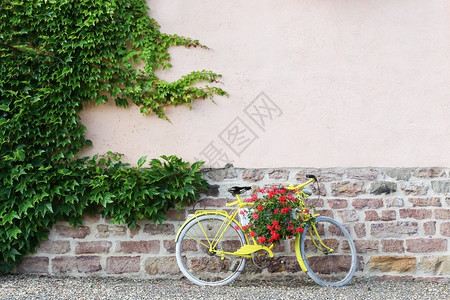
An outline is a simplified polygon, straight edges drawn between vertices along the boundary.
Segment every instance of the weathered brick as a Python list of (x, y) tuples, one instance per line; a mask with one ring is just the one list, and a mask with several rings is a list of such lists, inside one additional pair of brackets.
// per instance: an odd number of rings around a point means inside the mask
[(137, 224), (136, 228), (129, 228), (129, 234), (130, 238), (133, 238), (140, 233), (140, 230), (142, 228), (138, 225)]
[(216, 185), (210, 184), (207, 189), (207, 190), (203, 192), (206, 196), (213, 197), (218, 197), (220, 192), (219, 191), (219, 185)]
[(176, 249), (176, 244), (174, 240), (172, 239), (170, 240), (164, 240), (163, 243), (164, 248), (165, 248), (168, 253), (175, 253)]
[(413, 206), (414, 207), (426, 207), (431, 206), (440, 207), (442, 206), (440, 198), (436, 197), (431, 197), (429, 198), (409, 198), (408, 200)]
[(413, 257), (385, 256), (372, 256), (368, 264), (368, 270), (379, 270), (383, 272), (396, 272), (400, 273), (411, 272), (415, 271), (417, 262), (417, 258)]
[(445, 170), (438, 168), (422, 168), (414, 173), (414, 176), (420, 178), (430, 178), (445, 177), (446, 175)]
[(232, 179), (237, 178), (237, 174), (235, 169), (233, 168), (222, 168), (220, 169), (210, 169), (206, 174), (206, 176), (214, 181), (219, 182), (223, 181), (225, 179)]
[(84, 238), (88, 235), (90, 234), (90, 228), (87, 226), (80, 226), (76, 228), (72, 227), (74, 226), (63, 225), (57, 224), (59, 225), (55, 225), (55, 231), (59, 236), (63, 237), (76, 238), (80, 239)]
[(365, 193), (364, 182), (358, 181), (359, 182), (355, 182), (343, 181), (345, 182), (332, 183), (331, 186), (332, 195), (335, 196), (343, 196), (354, 197)]
[(242, 173), (242, 178), (244, 181), (255, 182), (260, 181), (264, 178), (265, 174), (265, 172), (261, 170), (244, 170), (243, 175)]
[(434, 215), (436, 219), (450, 219), (450, 209), (434, 209)]
[(412, 169), (394, 168), (392, 169), (388, 169), (384, 171), (385, 174), (390, 177), (396, 180), (408, 181), (410, 179), (412, 171)]
[(387, 198), (384, 200), (386, 207), (404, 207), (404, 200), (401, 198), (397, 198), (398, 197), (394, 198)]
[(450, 180), (440, 180), (438, 181), (432, 181), (431, 183), (433, 191), (434, 191), (439, 194), (449, 195), (450, 193)]
[(350, 179), (372, 181), (376, 179), (379, 173), (379, 171), (375, 169), (372, 169), (362, 168), (360, 169), (348, 169), (347, 172), (347, 177)]
[(100, 224), (96, 226), (97, 230), (96, 238), (101, 238), (116, 237), (125, 236), (127, 231), (127, 227), (126, 226), (114, 225)]
[(450, 237), (450, 222), (444, 222), (440, 224), (440, 234), (444, 236)]
[(341, 181), (343, 177), (344, 173), (342, 170), (325, 170), (311, 169), (307, 169), (301, 171), (296, 174), (296, 180), (300, 182), (305, 182), (307, 178), (306, 177), (307, 174), (315, 174), (319, 181), (320, 182)]
[(331, 217), (329, 218), (334, 218), (334, 215), (332, 210), (317, 210), (317, 213), (321, 215), (322, 216)]
[(111, 274), (112, 274), (135, 273), (140, 271), (140, 256), (110, 256), (112, 257), (107, 257), (106, 262), (106, 273)]
[(316, 197), (311, 197), (306, 199), (305, 200), (305, 205), (308, 207), (313, 206), (317, 208), (323, 208), (324, 206), (324, 199), (314, 198)]
[(328, 200), (329, 207), (332, 209), (342, 209), (347, 208), (347, 200), (343, 199), (332, 199)]
[(424, 235), (435, 235), (436, 231), (436, 221), (427, 221), (429, 222), (424, 222), (423, 227), (424, 231)]
[(91, 241), (87, 242), (78, 242), (75, 249), (75, 254), (85, 254), (104, 253), (108, 253), (112, 245), (113, 244), (109, 241)]
[(381, 199), (354, 199), (352, 202), (353, 207), (357, 209), (367, 208), (371, 209), (375, 209), (383, 207), (383, 200)]
[(186, 217), (184, 209), (183, 211), (173, 210), (168, 210), (165, 214), (166, 220), (171, 221), (176, 221), (185, 220)]
[(442, 238), (432, 238), (428, 239), (424, 238), (418, 238), (416, 239), (407, 239), (406, 242), (406, 247), (407, 252), (414, 253), (422, 253), (439, 252), (443, 252), (447, 251), (447, 240)]
[(313, 191), (313, 196), (319, 196), (326, 197), (327, 195), (327, 190), (324, 184), (323, 183), (319, 183), (319, 189), (316, 184), (307, 187)]
[(174, 224), (169, 224), (165, 223), (161, 225), (149, 224), (145, 224), (144, 230), (144, 233), (147, 233), (151, 235), (159, 235), (157, 234), (166, 235), (175, 234)]
[(181, 273), (181, 272), (177, 264), (176, 258), (172, 256), (168, 257), (154, 257), (148, 258), (145, 262), (145, 272), (150, 275), (177, 275)]
[(78, 257), (68, 256), (55, 257), (57, 258), (52, 259), (52, 272), (56, 274), (65, 273), (77, 272), (82, 273), (89, 273), (96, 272), (102, 270), (100, 262), (100, 257), (96, 256), (80, 256)]
[(45, 241), (41, 241), (37, 250), (37, 252), (52, 254), (62, 254), (66, 253), (70, 251), (70, 242), (68, 241), (60, 241), (62, 240), (57, 241), (47, 240), (43, 240)]
[(291, 171), (285, 170), (272, 170), (268, 172), (269, 178), (269, 179), (276, 180), (285, 180), (283, 181), (289, 180), (290, 172)]
[(365, 220), (368, 221), (378, 221), (379, 219), (379, 217), (377, 211), (373, 210), (367, 210), (369, 211), (365, 211)]
[(285, 271), (289, 273), (294, 273), (302, 271), (297, 260), (295, 257), (291, 257), (287, 256), (285, 257), (283, 257)]
[(395, 210), (383, 210), (382, 213), (381, 220), (384, 221), (393, 221), (397, 219), (396, 212)]
[(428, 186), (422, 182), (410, 182), (406, 183), (403, 183), (401, 186), (402, 191), (407, 195), (414, 195), (418, 196), (422, 195), (426, 195), (427, 192), (429, 188), (429, 186)]
[(47, 257), (33, 256), (31, 257), (24, 257), (22, 261), (17, 267), (17, 271), (18, 273), (27, 274), (48, 274), (49, 272), (49, 258)]
[(431, 210), (427, 209), (417, 209), (413, 208), (413, 209), (406, 208), (404, 209), (400, 209), (399, 212), (401, 218), (411, 218), (419, 220), (425, 219), (429, 219), (431, 216)]
[(379, 248), (379, 241), (377, 240), (356, 240), (354, 241), (357, 252), (358, 253), (363, 253), (378, 252)]
[(420, 266), (425, 272), (430, 273), (434, 275), (450, 275), (450, 255), (437, 255), (435, 256), (423, 257), (420, 262)]
[(371, 235), (376, 237), (383, 238), (400, 238), (400, 237), (416, 235), (418, 232), (418, 223), (409, 221), (399, 221), (394, 223), (388, 222), (377, 223), (371, 224)]
[(359, 220), (359, 217), (356, 211), (354, 210), (340, 210), (339, 209), (338, 214), (343, 223), (355, 222)]
[(357, 237), (358, 238), (362, 238), (366, 236), (366, 232), (365, 225), (364, 223), (358, 223), (360, 224), (355, 224), (354, 229), (355, 233)]
[(154, 241), (124, 241), (120, 242), (120, 252), (125, 253), (152, 253), (156, 254), (159, 253), (160, 249), (160, 241), (156, 240), (152, 240)]
[(401, 253), (405, 252), (404, 243), (404, 241), (402, 240), (395, 240), (389, 239), (387, 240), (381, 240), (382, 250), (382, 252), (387, 252), (385, 253), (392, 252)]
[(207, 207), (224, 207), (226, 204), (227, 203), (227, 199), (223, 198), (203, 198), (197, 205), (202, 208)]
[(394, 193), (397, 189), (397, 185), (395, 182), (379, 181), (375, 181), (371, 183), (370, 192), (372, 194), (378, 195), (385, 194), (389, 194)]

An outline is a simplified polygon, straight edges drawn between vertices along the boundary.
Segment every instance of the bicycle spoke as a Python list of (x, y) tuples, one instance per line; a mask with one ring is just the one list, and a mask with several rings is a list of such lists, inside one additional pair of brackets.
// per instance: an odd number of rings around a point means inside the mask
[(352, 240), (350, 236), (343, 226), (334, 220), (326, 217), (318, 217), (316, 225), (307, 227), (308, 233), (301, 237), (300, 247), (304, 262), (308, 270), (308, 274), (318, 283), (322, 285), (339, 286), (346, 284), (350, 280), (354, 273), (356, 268), (356, 251)]
[(242, 231), (235, 229), (236, 224), (232, 223), (229, 227), (225, 217), (218, 215), (205, 215), (199, 217), (187, 224), (180, 234), (176, 247), (177, 261), (184, 275), (190, 280), (197, 284), (204, 285), (220, 285), (228, 283), (236, 278), (242, 270), (245, 264), (245, 258), (226, 254), (232, 253), (244, 245), (246, 241)]

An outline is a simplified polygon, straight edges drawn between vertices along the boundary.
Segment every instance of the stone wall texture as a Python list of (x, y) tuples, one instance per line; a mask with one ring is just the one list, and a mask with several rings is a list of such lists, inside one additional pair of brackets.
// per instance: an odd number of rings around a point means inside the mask
[[(349, 230), (355, 242), (361, 262), (356, 276), (379, 276), (397, 278), (413, 278), (421, 280), (439, 280), (448, 281), (450, 277), (450, 169), (442, 168), (349, 168), (311, 169), (293, 168), (271, 169), (240, 169), (230, 168), (204, 170), (204, 176), (212, 185), (194, 208), (199, 209), (209, 208), (216, 209), (225, 208), (225, 202), (233, 197), (226, 190), (235, 185), (267, 186), (297, 184), (305, 180), (305, 174), (316, 174), (320, 183), (320, 198), (317, 188), (313, 187), (315, 194), (309, 200), (317, 209), (320, 214), (332, 217), (342, 222)], [(16, 271), (20, 273), (85, 276), (121, 276), (147, 278), (162, 277), (181, 278), (181, 274), (176, 263), (174, 238), (181, 225), (193, 208), (188, 206), (184, 211), (169, 211), (164, 225), (155, 225), (143, 219), (134, 230), (124, 225), (113, 224), (99, 216), (86, 216), (82, 226), (74, 228), (63, 222), (53, 227), (48, 240), (41, 243), (37, 253), (26, 257)], [(268, 268), (256, 273), (248, 263), (246, 274), (261, 276), (284, 274), (302, 274), (296, 262), (293, 241), (288, 239), (275, 249), (275, 257)]]

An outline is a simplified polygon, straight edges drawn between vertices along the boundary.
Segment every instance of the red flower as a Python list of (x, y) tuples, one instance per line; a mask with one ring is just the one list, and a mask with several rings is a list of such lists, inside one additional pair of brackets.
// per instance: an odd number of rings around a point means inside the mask
[(274, 228), (269, 224), (266, 226), (268, 230), (272, 230)]
[(304, 232), (304, 228), (302, 227), (297, 227), (296, 230), (296, 232), (301, 233), (303, 233)]
[(284, 213), (282, 214), (287, 213), (289, 212), (289, 208), (286, 207), (281, 209), (281, 213)]
[(251, 231), (250, 234), (251, 237), (255, 237), (255, 232)]
[(233, 228), (237, 231), (239, 230), (239, 226), (237, 225)]
[(274, 240), (279, 240), (280, 235), (276, 232), (273, 232), (271, 235), (273, 236), (271, 238)]
[(262, 205), (258, 205), (257, 208), (258, 211), (260, 211), (264, 210), (264, 207)]
[(258, 242), (260, 243), (264, 243), (266, 240), (267, 239), (263, 236), (262, 236), (258, 238)]
[(305, 209), (304, 213), (305, 212), (307, 215), (309, 213), (309, 209)]
[(254, 212), (252, 219), (253, 218), (254, 219), (258, 219), (259, 217), (257, 212)]
[(275, 215), (278, 214), (279, 210), (277, 209), (275, 209), (274, 212)]

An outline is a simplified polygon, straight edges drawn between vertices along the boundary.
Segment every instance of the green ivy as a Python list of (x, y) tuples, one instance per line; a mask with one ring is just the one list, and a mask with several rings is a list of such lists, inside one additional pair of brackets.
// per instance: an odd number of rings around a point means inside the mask
[(161, 81), (155, 74), (155, 70), (171, 68), (168, 48), (172, 46), (203, 47), (198, 41), (183, 37), (161, 33), (157, 22), (148, 16), (148, 8), (143, 0), (26, 0), (4, 0), (0, 6), (0, 108), (0, 270), (7, 273), (26, 255), (35, 250), (40, 240), (46, 237), (53, 224), (59, 220), (67, 220), (75, 226), (81, 224), (83, 213), (100, 213), (113, 221), (135, 226), (138, 219), (148, 219), (161, 223), (167, 210), (197, 199), (200, 190), (207, 185), (200, 172), (200, 161), (191, 165), (174, 156), (151, 160), (148, 168), (144, 168), (145, 158), (140, 159), (136, 169), (120, 161), (120, 155), (110, 153), (106, 156), (80, 159), (76, 157), (83, 147), (92, 145), (85, 137), (86, 129), (81, 123), (78, 114), (84, 103), (93, 102), (101, 104), (113, 99), (117, 105), (125, 107), (132, 103), (140, 106), (143, 114), (153, 113), (167, 120), (164, 109), (168, 105), (189, 105), (197, 99), (212, 99), (216, 95), (226, 95), (225, 91), (217, 87), (198, 84), (216, 82), (221, 75), (208, 71), (195, 71), (174, 82)]

